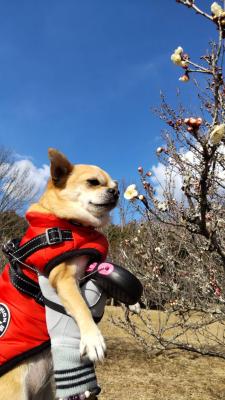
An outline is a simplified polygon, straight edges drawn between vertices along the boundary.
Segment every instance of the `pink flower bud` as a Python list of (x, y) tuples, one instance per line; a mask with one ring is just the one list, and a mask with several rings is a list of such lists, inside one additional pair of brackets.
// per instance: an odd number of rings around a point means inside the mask
[(190, 57), (189, 56), (187, 53), (183, 53), (185, 54), (182, 54), (182, 59), (187, 60), (189, 60)]
[(221, 289), (218, 287), (216, 287), (215, 292), (214, 292), (217, 297), (220, 297), (221, 295)]
[(198, 117), (200, 118), (197, 118), (197, 125), (200, 126), (201, 125), (203, 121), (202, 118)]
[(197, 121), (196, 118), (191, 117), (189, 121), (190, 125), (195, 125)]
[(193, 131), (193, 127), (190, 126), (187, 128), (188, 132), (192, 132)]
[(138, 172), (142, 174), (143, 172), (143, 167), (141, 166), (138, 167)]
[(142, 195), (140, 195), (138, 196), (139, 200), (143, 201), (144, 200), (144, 196)]
[(151, 177), (152, 176), (152, 172), (150, 171), (149, 170), (146, 174), (146, 176)]
[(179, 80), (179, 81), (184, 82), (188, 82), (189, 80), (189, 75), (186, 73), (180, 77)]

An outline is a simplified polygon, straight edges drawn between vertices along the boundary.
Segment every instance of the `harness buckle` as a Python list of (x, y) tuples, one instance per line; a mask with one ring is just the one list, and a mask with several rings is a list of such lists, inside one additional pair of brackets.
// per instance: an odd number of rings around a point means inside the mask
[(55, 228), (50, 228), (46, 229), (45, 233), (46, 235), (47, 244), (52, 245), (61, 243), (63, 241), (61, 229), (57, 227), (53, 227)]

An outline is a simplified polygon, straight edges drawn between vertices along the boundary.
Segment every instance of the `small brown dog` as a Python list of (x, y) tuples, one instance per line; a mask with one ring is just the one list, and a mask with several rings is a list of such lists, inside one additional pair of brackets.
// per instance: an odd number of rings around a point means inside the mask
[[(118, 185), (108, 174), (97, 166), (87, 165), (72, 165), (63, 154), (54, 149), (49, 149), (49, 157), (51, 164), (51, 177), (44, 193), (38, 202), (30, 207), (29, 211), (34, 212), (50, 214), (62, 219), (97, 228), (104, 226), (109, 221), (109, 213), (116, 205), (118, 198)], [(49, 275), (49, 281), (56, 291), (67, 312), (75, 319), (79, 327), (81, 336), (81, 354), (86, 353), (92, 361), (103, 360), (106, 348), (104, 340), (98, 328), (94, 322), (91, 314), (79, 291), (77, 281), (84, 273), (89, 260), (86, 254), (63, 262), (52, 269)], [(50, 400), (52, 395), (48, 386), (45, 393), (41, 394), (40, 389), (49, 377), (51, 363), (49, 350), (23, 363), (4, 375), (0, 379), (0, 400), (6, 400), (13, 399), (18, 400), (43, 399)], [(38, 393), (38, 397), (34, 397)]]

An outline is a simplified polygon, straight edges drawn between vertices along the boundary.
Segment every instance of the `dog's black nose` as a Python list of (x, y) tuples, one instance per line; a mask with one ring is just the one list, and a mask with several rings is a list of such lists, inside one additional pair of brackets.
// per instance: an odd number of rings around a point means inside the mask
[(116, 197), (119, 197), (119, 192), (117, 188), (110, 188), (109, 187), (108, 192)]

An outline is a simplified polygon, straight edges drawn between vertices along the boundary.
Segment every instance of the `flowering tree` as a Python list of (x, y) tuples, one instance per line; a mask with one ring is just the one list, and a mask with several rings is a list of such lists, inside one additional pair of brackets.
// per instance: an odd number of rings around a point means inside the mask
[[(207, 354), (214, 354), (225, 357), (224, 338), (214, 332), (212, 327), (222, 327), (225, 321), (225, 237), (224, 233), (225, 221), (225, 85), (223, 73), (224, 63), (225, 11), (221, 5), (215, 2), (211, 4), (211, 10), (202, 10), (194, 0), (175, 0), (180, 4), (194, 11), (214, 25), (218, 33), (218, 41), (209, 43), (209, 51), (197, 62), (179, 46), (173, 52), (170, 59), (182, 72), (179, 80), (189, 84), (193, 83), (198, 90), (199, 115), (192, 115), (181, 105), (178, 110), (171, 107), (162, 95), (161, 107), (156, 111), (167, 127), (163, 134), (163, 145), (157, 148), (156, 153), (164, 175), (161, 182), (157, 182), (157, 178), (152, 171), (144, 171), (142, 167), (138, 168), (141, 184), (139, 189), (135, 184), (129, 186), (123, 195), (142, 217), (136, 225), (136, 231), (134, 236), (122, 243), (120, 255), (122, 262), (126, 262), (141, 278), (145, 288), (145, 302), (148, 307), (154, 306), (167, 311), (167, 316), (155, 329), (149, 317), (141, 319), (152, 341), (140, 332), (127, 314), (127, 328), (147, 349), (160, 351), (169, 348), (178, 347)], [(198, 76), (205, 77), (205, 89), (203, 90), (197, 79)], [(209, 344), (212, 340), (217, 346), (212, 349)], [(192, 340), (187, 336), (187, 332), (192, 332)], [(197, 310), (198, 318), (192, 314)], [(167, 317), (175, 312), (174, 318)]]
[(29, 172), (28, 168), (24, 168), (22, 172), (16, 164), (12, 154), (10, 151), (4, 148), (0, 148), (0, 256), (1, 266), (4, 267), (5, 259), (3, 254), (1, 251), (1, 246), (9, 239), (22, 236), (23, 233), (27, 225), (23, 217), (18, 216), (24, 211), (24, 206), (32, 200), (36, 193), (33, 182), (29, 179)]

